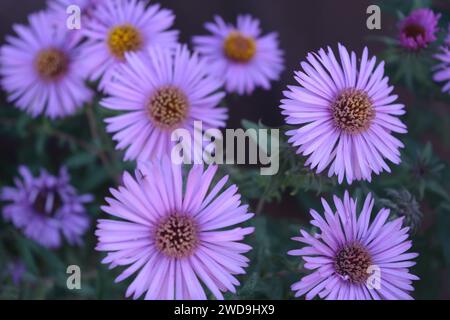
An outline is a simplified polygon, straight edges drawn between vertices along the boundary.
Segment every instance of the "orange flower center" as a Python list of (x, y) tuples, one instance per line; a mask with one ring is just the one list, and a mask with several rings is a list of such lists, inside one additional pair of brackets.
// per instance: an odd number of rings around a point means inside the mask
[(239, 32), (231, 32), (224, 42), (224, 52), (227, 57), (232, 60), (238, 62), (244, 63), (250, 61), (254, 56), (256, 52), (256, 44), (255, 40), (250, 37), (245, 36)]
[(141, 35), (139, 31), (134, 27), (128, 24), (126, 24), (119, 26), (115, 27), (110, 31), (107, 43), (111, 53), (119, 59), (123, 60), (126, 52), (131, 52), (139, 50), (143, 44), (143, 40)]

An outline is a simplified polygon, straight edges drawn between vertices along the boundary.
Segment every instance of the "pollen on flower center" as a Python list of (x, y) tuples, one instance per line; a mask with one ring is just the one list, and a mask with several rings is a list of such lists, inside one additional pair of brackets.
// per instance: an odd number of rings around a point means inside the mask
[(421, 36), (424, 38), (425, 38), (426, 32), (424, 27), (418, 24), (410, 24), (405, 27), (403, 31), (407, 37), (413, 38), (415, 39)]
[(126, 52), (130, 52), (139, 50), (143, 44), (143, 40), (141, 35), (139, 31), (134, 27), (128, 24), (115, 27), (109, 32), (108, 42), (108, 46), (112, 54), (118, 58), (123, 59)]
[(352, 282), (355, 283), (361, 284), (365, 282), (369, 276), (368, 269), (372, 264), (372, 259), (368, 251), (364, 247), (357, 243), (353, 243), (345, 246), (338, 252), (335, 258), (334, 266), (337, 273)]
[(148, 108), (151, 119), (158, 125), (165, 128), (171, 128), (181, 123), (187, 116), (189, 105), (188, 99), (184, 93), (178, 88), (171, 86), (165, 86), (158, 89), (151, 98), (148, 104)]
[(156, 229), (155, 238), (156, 247), (167, 256), (175, 258), (181, 258), (189, 256), (195, 248), (198, 240), (196, 223), (191, 217), (184, 215), (174, 214), (161, 222)]
[(42, 78), (49, 80), (53, 80), (66, 73), (68, 69), (69, 63), (69, 59), (66, 53), (58, 49), (54, 48), (50, 48), (48, 49), (44, 49), (39, 52), (35, 61), (35, 66), (38, 73)]
[(226, 56), (232, 60), (239, 62), (247, 62), (252, 59), (255, 54), (256, 50), (256, 44), (255, 40), (250, 37), (245, 36), (239, 32), (232, 32), (227, 37), (224, 42), (224, 51)]
[[(62, 201), (61, 197), (57, 191), (53, 192), (42, 190), (38, 194), (33, 204), (33, 209), (39, 214), (47, 216), (54, 216), (57, 211), (62, 205)], [(51, 199), (49, 198), (52, 193), (53, 198)]]
[(364, 132), (369, 128), (371, 122), (375, 115), (375, 112), (371, 100), (366, 92), (352, 88), (350, 89), (346, 89), (340, 93), (332, 105), (332, 115), (336, 126), (340, 129), (348, 133), (353, 134)]

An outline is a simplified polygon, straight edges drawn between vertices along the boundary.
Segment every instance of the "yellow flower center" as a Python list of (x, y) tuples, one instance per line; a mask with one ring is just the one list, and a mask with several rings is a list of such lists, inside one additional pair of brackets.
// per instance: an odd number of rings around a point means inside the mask
[(108, 42), (108, 46), (112, 54), (119, 59), (123, 60), (126, 52), (131, 52), (139, 50), (143, 44), (143, 40), (141, 35), (139, 31), (134, 27), (128, 24), (125, 24), (120, 26), (114, 27), (109, 33)]
[(35, 61), (35, 66), (36, 70), (41, 77), (47, 80), (53, 80), (59, 77), (67, 72), (69, 65), (69, 59), (67, 55), (62, 51), (53, 47), (48, 49), (44, 49), (39, 52)]
[(232, 60), (238, 62), (244, 63), (250, 61), (254, 56), (256, 52), (256, 44), (255, 40), (250, 37), (245, 36), (239, 32), (232, 32), (227, 37), (224, 42), (224, 52), (227, 57)]
[(149, 115), (154, 122), (161, 127), (166, 128), (171, 128), (177, 126), (186, 119), (188, 113), (189, 105), (188, 99), (184, 93), (178, 88), (171, 86), (165, 86), (158, 89), (151, 98), (148, 104)]
[(372, 102), (367, 93), (361, 90), (350, 88), (351, 89), (346, 89), (340, 93), (332, 105), (332, 115), (336, 126), (347, 133), (354, 134), (360, 133), (366, 131), (369, 127), (371, 122), (375, 115), (375, 111), (372, 105)]

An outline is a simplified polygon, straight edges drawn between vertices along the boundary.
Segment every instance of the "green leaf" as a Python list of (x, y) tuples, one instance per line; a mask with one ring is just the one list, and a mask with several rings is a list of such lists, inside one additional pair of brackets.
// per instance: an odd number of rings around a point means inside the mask
[(72, 155), (66, 159), (65, 164), (69, 169), (73, 169), (83, 167), (93, 163), (96, 161), (96, 156), (91, 153), (84, 152), (80, 152)]

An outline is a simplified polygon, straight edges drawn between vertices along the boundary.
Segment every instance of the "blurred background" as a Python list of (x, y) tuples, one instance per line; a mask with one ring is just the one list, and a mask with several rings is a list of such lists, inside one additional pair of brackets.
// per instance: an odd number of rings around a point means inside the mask
[[(391, 55), (383, 37), (396, 37), (399, 13), (406, 15), (413, 6), (426, 5), (443, 14), (441, 26), (445, 31), (450, 11), (450, 1), (420, 1), (318, 0), (314, 1), (274, 0), (159, 0), (162, 7), (172, 9), (176, 15), (175, 29), (181, 30), (181, 41), (189, 43), (192, 36), (206, 33), (204, 23), (212, 20), (214, 15), (221, 15), (225, 20), (234, 22), (237, 14), (248, 13), (260, 19), (263, 33), (275, 31), (279, 34), (280, 45), (285, 53), (285, 69), (279, 82), (273, 82), (270, 91), (257, 90), (250, 96), (228, 95), (225, 101), (230, 113), (229, 128), (242, 127), (241, 121), (245, 119), (273, 127), (283, 126), (283, 120), (278, 107), (286, 86), (294, 83), (293, 74), (307, 53), (328, 45), (336, 48), (338, 41), (360, 54), (366, 45), (371, 54), (386, 59)], [(378, 198), (388, 198), (387, 188), (407, 188), (417, 199), (424, 217), (414, 237), (416, 251), (421, 254), (415, 272), (423, 279), (416, 284), (416, 297), (426, 299), (450, 299), (450, 213), (447, 207), (435, 204), (448, 200), (450, 148), (450, 105), (448, 96), (441, 94), (439, 85), (407, 81), (396, 73), (397, 65), (388, 63), (387, 71), (408, 114), (405, 118), (409, 131), (408, 137), (402, 138), (407, 145), (403, 155), (405, 165), (394, 169), (392, 176), (384, 175), (376, 178), (373, 185), (361, 184), (351, 189), (355, 194), (363, 194), (372, 189)], [(241, 187), (243, 195), (254, 208), (259, 208), (265, 214), (254, 222), (261, 231), (253, 240), (262, 249), (253, 252), (251, 258), (258, 262), (250, 270), (246, 284), (239, 293), (238, 298), (292, 298), (288, 285), (299, 278), (297, 261), (286, 257), (286, 252), (292, 247), (289, 238), (295, 235), (300, 225), (308, 222), (307, 208), (319, 209), (318, 194), (326, 197), (337, 189), (335, 182), (312, 182), (295, 188), (292, 181), (253, 181), (252, 173), (243, 173), (232, 168), (230, 172)], [(73, 176), (74, 183), (82, 192), (95, 193), (96, 201), (89, 209), (94, 219), (101, 214), (98, 207), (113, 182), (94, 155), (79, 150), (71, 139), (60, 133), (73, 133), (81, 139), (93, 139), (81, 129), (86, 126), (86, 118), (81, 113), (70, 120), (63, 120), (50, 130), (52, 124), (41, 119), (37, 126), (28, 118), (9, 106), (2, 90), (0, 97), (0, 137), (0, 186), (11, 184), (18, 164), (26, 164), (32, 167), (44, 166), (55, 172), (60, 165), (67, 165)], [(99, 265), (101, 255), (92, 252), (96, 240), (91, 235), (82, 251), (70, 249), (53, 252), (38, 248), (24, 239), (8, 226), (0, 224), (0, 234), (12, 233), (12, 241), (2, 245), (4, 261), (0, 261), (5, 279), (6, 267), (14, 256), (26, 261), (26, 280), (20, 286), (12, 285), (10, 280), (4, 280), (2, 288), (2, 269), (0, 269), (0, 298), (122, 298), (126, 284), (117, 285), (113, 283), (114, 273)], [(12, 33), (12, 24), (26, 22), (28, 13), (45, 8), (45, 0), (0, 0), (0, 44), (4, 43), (5, 36)], [(81, 292), (68, 292), (65, 288), (65, 266), (71, 263), (82, 264), (88, 271)], [(366, 28), (366, 7), (375, 3), (382, 5), (382, 29), (373, 31)], [(116, 173), (133, 168), (133, 164), (116, 164), (112, 168)], [(113, 150), (113, 144), (108, 136), (104, 134), (105, 153)], [(267, 190), (267, 184), (280, 186), (272, 195)], [(98, 126), (102, 127), (102, 110), (97, 115)], [(261, 193), (265, 196), (265, 204), (260, 201)], [(6, 254), (8, 246), (17, 247)], [(432, 170), (440, 168), (438, 175)]]

